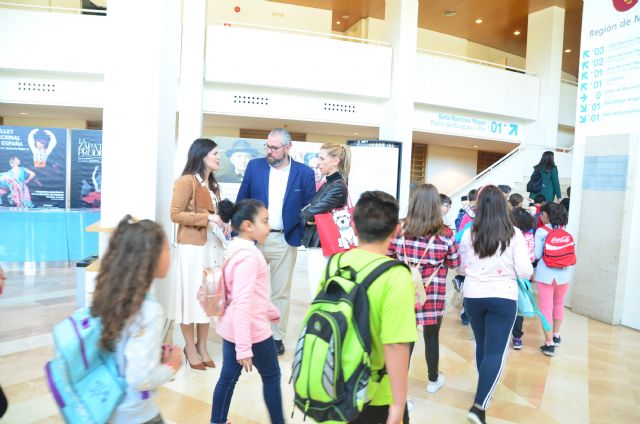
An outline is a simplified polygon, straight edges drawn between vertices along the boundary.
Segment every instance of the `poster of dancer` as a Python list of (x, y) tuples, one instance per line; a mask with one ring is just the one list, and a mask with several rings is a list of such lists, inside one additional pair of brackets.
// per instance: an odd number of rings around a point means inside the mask
[(96, 130), (84, 130), (72, 129), (71, 134), (71, 179), (70, 204), (71, 208), (100, 208), (101, 204), (102, 157), (102, 131)]
[(66, 192), (66, 152), (67, 130), (55, 128), (6, 126), (0, 126), (0, 206), (23, 208), (65, 208)]

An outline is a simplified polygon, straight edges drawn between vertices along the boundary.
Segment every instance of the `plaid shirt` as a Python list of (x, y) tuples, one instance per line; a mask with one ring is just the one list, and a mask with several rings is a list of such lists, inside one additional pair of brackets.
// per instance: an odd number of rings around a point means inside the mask
[[(422, 260), (420, 270), (425, 283), (439, 265), (443, 264), (429, 286), (426, 289), (427, 301), (422, 305), (415, 305), (416, 319), (418, 325), (436, 325), (438, 318), (444, 315), (446, 290), (446, 282), (447, 268), (454, 268), (460, 266), (460, 259), (452, 230), (447, 228), (444, 235), (436, 236), (431, 247)], [(405, 239), (397, 236), (389, 245), (387, 255), (403, 262), (405, 261), (405, 244), (407, 260), (413, 265), (418, 263), (422, 257), (430, 239), (430, 235), (422, 237)]]

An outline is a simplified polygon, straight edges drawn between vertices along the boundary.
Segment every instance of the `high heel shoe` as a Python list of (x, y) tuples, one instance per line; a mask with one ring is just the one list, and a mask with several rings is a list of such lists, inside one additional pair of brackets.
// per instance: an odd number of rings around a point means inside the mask
[(204, 363), (192, 364), (189, 360), (186, 351), (186, 346), (183, 350), (183, 352), (185, 356), (185, 358), (190, 367), (191, 368), (197, 370), (206, 370)]
[(212, 360), (210, 361), (203, 361), (204, 366), (210, 368), (215, 368), (216, 366), (214, 361)]

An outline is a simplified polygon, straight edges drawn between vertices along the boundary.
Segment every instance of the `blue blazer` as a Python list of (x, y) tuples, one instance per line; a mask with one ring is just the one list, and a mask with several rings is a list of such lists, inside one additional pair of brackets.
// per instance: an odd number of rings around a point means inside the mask
[[(291, 167), (284, 198), (282, 215), (283, 219), (285, 239), (289, 245), (296, 247), (301, 245), (301, 240), (304, 234), (305, 226), (299, 217), (302, 208), (309, 204), (316, 192), (314, 174), (312, 169), (303, 164), (290, 159)], [(258, 158), (250, 161), (244, 175), (237, 197), (236, 202), (248, 198), (260, 200), (268, 207), (270, 166), (266, 158)]]

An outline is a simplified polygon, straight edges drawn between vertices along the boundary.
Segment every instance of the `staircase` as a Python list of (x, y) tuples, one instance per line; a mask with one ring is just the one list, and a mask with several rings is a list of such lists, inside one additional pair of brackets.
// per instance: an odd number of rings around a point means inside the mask
[[(484, 185), (491, 184), (495, 185), (506, 184), (512, 188), (512, 193), (520, 193), (525, 199), (525, 207), (528, 194), (526, 190), (526, 185), (529, 180), (534, 165), (538, 163), (543, 152), (550, 149), (546, 146), (522, 145), (507, 154), (507, 155), (456, 190), (447, 195), (453, 200), (450, 213), (454, 219), (462, 205), (460, 196), (466, 196), (471, 189), (478, 189)], [(571, 185), (572, 151), (565, 149), (559, 149), (554, 152), (555, 162), (558, 168), (562, 196), (566, 197), (566, 189)]]

